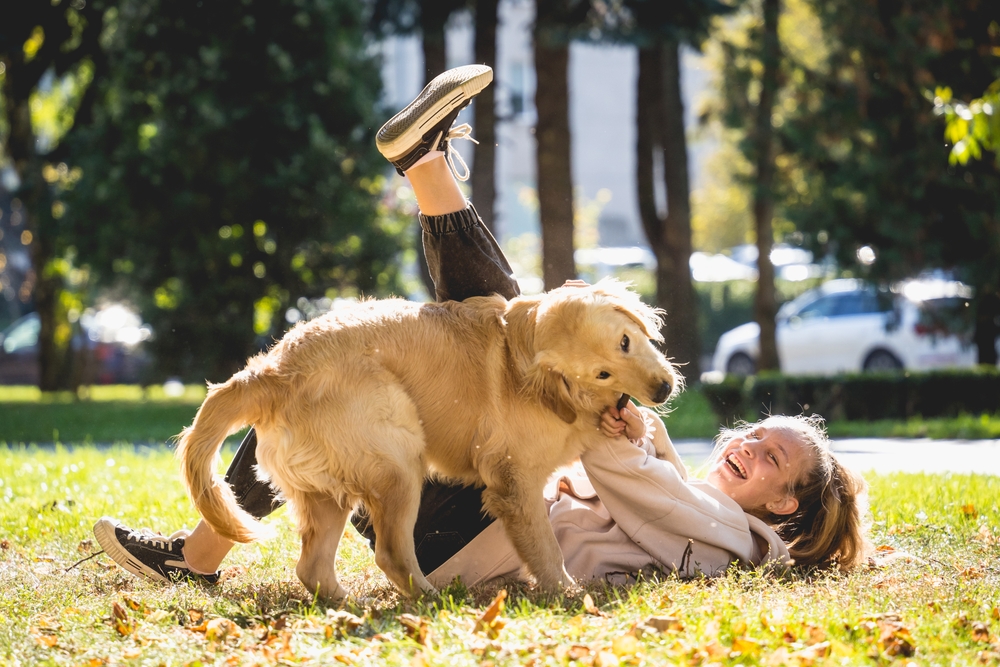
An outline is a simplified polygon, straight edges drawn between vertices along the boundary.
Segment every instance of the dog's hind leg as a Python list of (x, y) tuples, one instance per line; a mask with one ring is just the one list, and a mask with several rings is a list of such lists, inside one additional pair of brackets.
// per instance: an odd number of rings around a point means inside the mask
[(408, 470), (396, 468), (387, 470), (370, 490), (365, 502), (369, 510), (376, 537), (375, 548), (375, 561), (378, 566), (403, 593), (415, 597), (422, 593), (435, 593), (435, 589), (421, 572), (415, 553), (413, 530), (419, 508), (423, 477), (423, 466)]
[(347, 597), (348, 593), (339, 582), (335, 568), (336, 555), (351, 509), (343, 507), (332, 497), (314, 494), (296, 494), (292, 501), (297, 516), (302, 544), (301, 554), (296, 569), (296, 574), (309, 592), (327, 600), (337, 602)]

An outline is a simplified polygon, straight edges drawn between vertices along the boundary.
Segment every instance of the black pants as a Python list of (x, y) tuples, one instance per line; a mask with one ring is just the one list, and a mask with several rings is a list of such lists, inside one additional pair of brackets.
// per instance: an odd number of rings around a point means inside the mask
[[(498, 294), (510, 299), (520, 293), (507, 259), (471, 204), (465, 210), (442, 216), (420, 216), (423, 243), (430, 274), (434, 282), (437, 300), (463, 300), (468, 297)], [(432, 572), (494, 521), (482, 510), (481, 489), (428, 481), (424, 485), (414, 535), (417, 559), (423, 573)], [(255, 430), (251, 429), (241, 444), (226, 474), (226, 482), (230, 484), (241, 507), (259, 520), (282, 505), (271, 486), (258, 480), (255, 472), (257, 439)], [(365, 511), (361, 509), (351, 518), (354, 525), (374, 547), (376, 536)]]

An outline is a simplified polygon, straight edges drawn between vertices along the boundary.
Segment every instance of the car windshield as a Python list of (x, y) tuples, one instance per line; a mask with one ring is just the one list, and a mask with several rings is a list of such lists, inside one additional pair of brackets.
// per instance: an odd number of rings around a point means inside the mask
[(820, 317), (834, 317), (858, 315), (886, 312), (892, 309), (891, 300), (870, 289), (864, 289), (828, 294), (820, 297), (810, 302), (805, 303), (796, 309), (789, 309), (788, 315), (793, 314), (804, 319)]
[(37, 344), (40, 328), (40, 321), (36, 315), (35, 317), (27, 317), (19, 322), (14, 324), (3, 337), (3, 345), (4, 351), (10, 354), (22, 349), (28, 348)]

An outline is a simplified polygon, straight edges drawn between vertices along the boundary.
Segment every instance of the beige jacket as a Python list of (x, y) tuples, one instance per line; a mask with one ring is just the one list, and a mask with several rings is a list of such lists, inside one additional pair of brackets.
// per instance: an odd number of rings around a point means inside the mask
[[(628, 582), (641, 572), (661, 571), (678, 573), (682, 578), (722, 573), (733, 561), (753, 567), (772, 560), (789, 561), (788, 549), (771, 528), (755, 517), (745, 513), (734, 501), (703, 480), (686, 481), (686, 471), (668, 438), (662, 436), (656, 443), (651, 437), (634, 442), (623, 437), (607, 439), (603, 446), (583, 455), (580, 463), (555, 473), (546, 488), (550, 520), (565, 559), (567, 571), (578, 581), (601, 579), (617, 585)], [(500, 521), (496, 521), (427, 577), (438, 588), (459, 577), (468, 587), (498, 577), (513, 577), (524, 580), (528, 577)]]

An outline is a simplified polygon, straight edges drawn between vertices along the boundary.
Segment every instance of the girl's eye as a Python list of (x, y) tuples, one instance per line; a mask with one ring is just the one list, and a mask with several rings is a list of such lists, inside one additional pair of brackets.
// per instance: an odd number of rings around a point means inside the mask
[(629, 350), (630, 341), (627, 335), (623, 335), (620, 345), (623, 352), (628, 352)]
[(773, 454), (768, 454), (769, 459), (777, 466), (778, 464), (778, 462), (776, 458)]
[(597, 378), (600, 379), (606, 379), (610, 377), (610, 373), (606, 371), (602, 371), (598, 374)]

